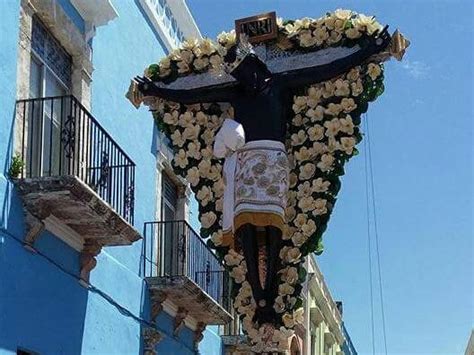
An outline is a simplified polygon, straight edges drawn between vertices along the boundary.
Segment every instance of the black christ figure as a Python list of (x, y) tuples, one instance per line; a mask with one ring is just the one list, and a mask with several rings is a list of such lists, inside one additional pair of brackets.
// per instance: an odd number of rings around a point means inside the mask
[[(141, 92), (146, 96), (157, 96), (164, 99), (185, 104), (212, 102), (230, 102), (234, 108), (235, 120), (242, 125), (245, 135), (245, 144), (243, 148), (247, 155), (238, 155), (237, 166), (244, 164), (246, 159), (254, 153), (270, 164), (265, 165), (258, 161), (252, 168), (255, 174), (247, 179), (264, 181), (265, 169), (269, 170), (273, 169), (273, 176), (281, 176), (275, 185), (280, 188), (280, 195), (272, 196), (267, 188), (269, 204), (275, 204), (273, 211), (284, 211), (286, 204), (286, 192), (281, 189), (288, 189), (287, 177), (283, 172), (288, 170), (286, 152), (284, 148), (286, 133), (288, 110), (291, 106), (293, 90), (333, 78), (364, 62), (371, 56), (380, 52), (389, 44), (390, 39), (385, 29), (379, 35), (368, 38), (365, 46), (347, 56), (321, 64), (273, 74), (256, 54), (251, 53), (246, 55), (230, 74), (237, 80), (221, 84), (189, 89), (171, 89), (159, 86), (145, 78), (136, 78)], [(252, 197), (246, 196), (243, 216), (250, 210), (252, 215), (247, 218), (234, 218), (235, 236), (246, 260), (248, 271), (247, 275), (257, 306), (254, 320), (260, 324), (273, 323), (276, 315), (273, 305), (278, 292), (277, 272), (280, 268), (279, 252), (282, 246), (282, 221), (271, 214), (262, 215), (261, 195), (253, 197), (256, 205), (252, 209)], [(250, 185), (240, 184), (244, 190)], [(237, 182), (236, 190), (237, 200), (239, 186)], [(262, 268), (262, 259), (267, 261)]]

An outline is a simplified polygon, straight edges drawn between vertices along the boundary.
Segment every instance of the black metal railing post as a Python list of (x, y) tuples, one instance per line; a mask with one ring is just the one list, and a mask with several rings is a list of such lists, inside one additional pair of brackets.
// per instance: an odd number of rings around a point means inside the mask
[(134, 221), (135, 164), (83, 105), (72, 95), (49, 97), (20, 100), (16, 101), (16, 114), (21, 116), (18, 121), (23, 123), (21, 139), (21, 156), (26, 166), (20, 176), (30, 178), (49, 176), (56, 176), (75, 175), (89, 186), (120, 215), (132, 225)]

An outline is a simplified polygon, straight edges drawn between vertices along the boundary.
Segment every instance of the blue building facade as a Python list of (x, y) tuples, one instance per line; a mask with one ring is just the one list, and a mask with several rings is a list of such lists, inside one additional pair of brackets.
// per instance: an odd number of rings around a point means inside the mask
[[(0, 354), (194, 354), (222, 354), (218, 324), (224, 324), (230, 319), (224, 304), (224, 289), (209, 276), (218, 266), (205, 247), (196, 258), (204, 257), (203, 268), (189, 272), (189, 265), (197, 261), (177, 252), (194, 247), (197, 238), (187, 221), (199, 230), (192, 213), (193, 203), (189, 191), (171, 172), (166, 144), (162, 144), (147, 110), (135, 110), (124, 97), (130, 79), (148, 64), (157, 60), (188, 36), (201, 36), (184, 1), (144, 0), (127, 1), (45, 0), (10, 0), (3, 4), (0, 16), (0, 152), (0, 200), (2, 204), (0, 227)], [(185, 307), (169, 291), (184, 278), (189, 293)], [(197, 311), (192, 303), (194, 293), (204, 297), (206, 305)], [(180, 225), (184, 228), (186, 237), (174, 240)], [(159, 233), (163, 235), (173, 243), (160, 244)], [(160, 227), (147, 233), (147, 225)], [(173, 220), (183, 220), (179, 226)]]

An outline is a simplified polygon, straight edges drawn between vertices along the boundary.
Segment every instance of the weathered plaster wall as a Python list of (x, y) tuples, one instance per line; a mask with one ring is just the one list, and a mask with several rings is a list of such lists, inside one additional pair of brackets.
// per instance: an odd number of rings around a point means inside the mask
[[(28, 251), (21, 245), (25, 230), (21, 203), (12, 185), (5, 176), (12, 155), (14, 111), (16, 95), (18, 39), (20, 0), (10, 0), (2, 8), (0, 15), (0, 152), (0, 201), (2, 205), (0, 229), (0, 354), (14, 354), (18, 346), (45, 354), (138, 354), (142, 351), (141, 326), (134, 320), (121, 314), (117, 309), (97, 294), (86, 290), (73, 278), (39, 256)], [(93, 42), (93, 66), (91, 112), (136, 164), (135, 199), (135, 226), (139, 232), (143, 232), (143, 222), (155, 219), (156, 205), (156, 166), (154, 128), (149, 112), (145, 109), (135, 110), (124, 97), (130, 78), (139, 73), (148, 64), (160, 58), (164, 53), (155, 35), (144, 19), (136, 1), (112, 1), (120, 16), (106, 26), (99, 28)], [(149, 318), (149, 302), (143, 280), (139, 274), (141, 250), (141, 241), (129, 247), (111, 247), (104, 249), (97, 259), (97, 267), (92, 271), (90, 281), (94, 286), (110, 295), (116, 302), (136, 315)], [(69, 273), (79, 274), (78, 253), (49, 233), (44, 231), (38, 240), (37, 249)], [(159, 354), (192, 354), (193, 332), (185, 327), (175, 339), (172, 334), (172, 318), (163, 312), (158, 318), (158, 328), (165, 336), (157, 347)], [(217, 327), (209, 327), (200, 346), (201, 354), (221, 354), (221, 343)], [(68, 0), (57, 1), (83, 34), (85, 23), (71, 6)], [(193, 227), (199, 231), (198, 221), (194, 218)], [(195, 209), (191, 219), (197, 215)]]

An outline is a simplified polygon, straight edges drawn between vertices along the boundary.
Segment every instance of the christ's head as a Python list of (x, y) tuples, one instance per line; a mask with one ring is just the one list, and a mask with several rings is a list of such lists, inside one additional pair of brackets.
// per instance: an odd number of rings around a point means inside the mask
[(247, 93), (252, 94), (258, 93), (264, 90), (269, 85), (272, 75), (265, 63), (260, 60), (254, 53), (250, 53), (239, 63), (237, 67), (233, 69), (230, 73), (241, 85), (242, 87)]

